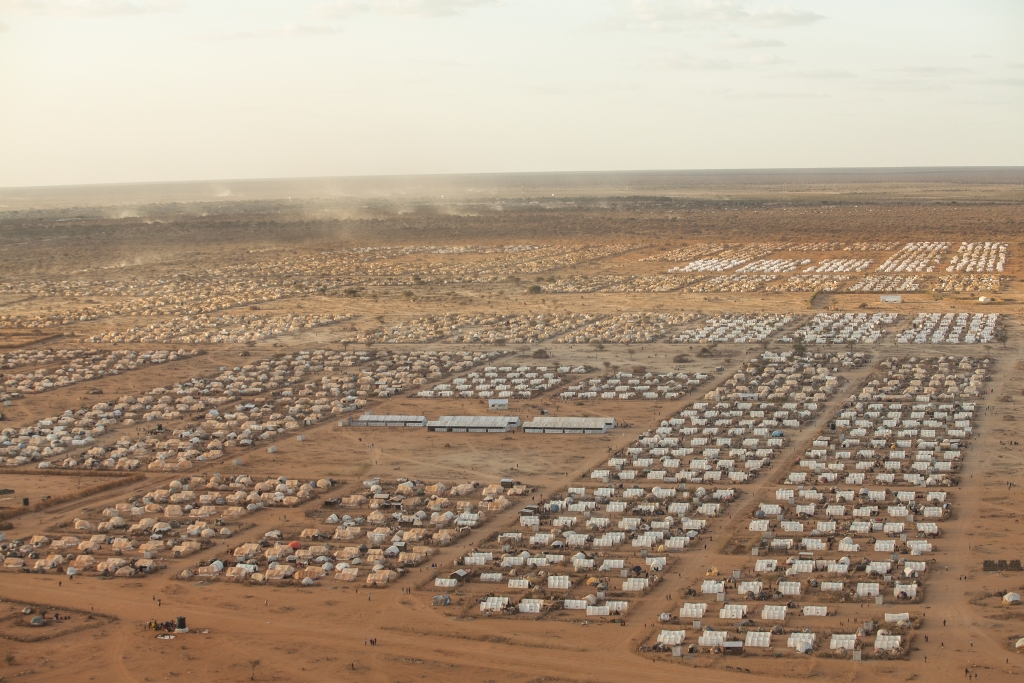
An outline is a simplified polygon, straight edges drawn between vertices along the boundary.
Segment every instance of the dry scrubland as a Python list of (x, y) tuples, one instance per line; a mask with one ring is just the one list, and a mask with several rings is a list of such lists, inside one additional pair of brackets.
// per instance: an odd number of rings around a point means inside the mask
[[(695, 674), (714, 681), (829, 676), (844, 680), (1012, 680), (1023, 672), (1024, 607), (1002, 596), (1024, 592), (1024, 573), (991, 562), (1020, 560), (1018, 410), (1024, 395), (1020, 334), (1024, 176), (1017, 170), (605, 174), (291, 181), (0, 191), (0, 521), (5, 535), (0, 583), (0, 677), (30, 680), (325, 680), (667, 680)], [(596, 434), (474, 433), (345, 425), (366, 412), (409, 416), (612, 417), (618, 426)], [(168, 640), (146, 626), (181, 615), (192, 630)], [(488, 411), (494, 398), (508, 398), (508, 411)]]

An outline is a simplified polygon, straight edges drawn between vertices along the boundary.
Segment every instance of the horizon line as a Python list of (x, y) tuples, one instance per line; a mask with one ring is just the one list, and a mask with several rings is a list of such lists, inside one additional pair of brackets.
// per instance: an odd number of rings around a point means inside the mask
[(852, 172), (949, 171), (1024, 171), (1024, 165), (989, 165), (951, 166), (863, 166), (712, 168), (642, 169), (613, 169), (594, 171), (567, 170), (549, 171), (498, 171), (443, 173), (426, 173), (300, 176), (276, 176), (241, 178), (210, 178), (65, 184), (22, 185), (0, 186), (0, 192), (24, 190), (81, 189), (92, 188), (133, 187), (211, 183), (254, 183), (267, 182), (392, 180), (478, 178), (505, 176), (551, 176), (566, 175), (593, 176), (623, 174), (697, 174)]

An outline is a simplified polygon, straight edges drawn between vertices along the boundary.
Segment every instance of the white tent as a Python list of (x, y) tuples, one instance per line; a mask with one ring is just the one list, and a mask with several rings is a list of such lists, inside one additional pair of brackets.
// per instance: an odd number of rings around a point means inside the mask
[(543, 605), (543, 600), (539, 599), (533, 599), (525, 598), (520, 601), (518, 608), (519, 612), (526, 613), (539, 614)]
[(747, 605), (743, 604), (726, 604), (720, 609), (719, 616), (722, 619), (741, 619), (745, 617), (747, 613)]
[(622, 590), (626, 592), (641, 592), (646, 590), (649, 586), (649, 580), (646, 578), (629, 578), (623, 581)]
[(857, 634), (834, 634), (831, 636), (829, 648), (833, 650), (843, 649), (848, 650), (852, 650), (856, 648)]
[(816, 640), (816, 633), (793, 632), (787, 639), (787, 646), (793, 648), (802, 653), (808, 653), (812, 651)]
[(686, 634), (685, 630), (662, 630), (658, 636), (657, 641), (659, 643), (672, 646), (681, 644), (685, 640)]
[(718, 631), (706, 630), (698, 638), (698, 645), (702, 647), (710, 647), (721, 646), (728, 638), (728, 632), (724, 631)]
[(481, 612), (497, 612), (501, 611), (509, 605), (509, 598), (502, 596), (490, 596), (480, 603)]
[(684, 618), (701, 619), (706, 611), (708, 606), (707, 603), (684, 603), (684, 607), (680, 608), (679, 615), (680, 618)]
[(899, 598), (914, 599), (917, 594), (918, 586), (912, 583), (906, 584), (895, 583), (893, 591), (894, 597)]
[(766, 648), (771, 647), (771, 639), (772, 635), (770, 631), (748, 631), (745, 636), (744, 645), (746, 647)]
[(560, 575), (549, 575), (547, 583), (549, 589), (563, 590), (567, 590), (571, 588), (570, 576)]
[(892, 635), (886, 634), (881, 631), (877, 634), (874, 646), (875, 650), (891, 651), (899, 648), (901, 643), (901, 635)]

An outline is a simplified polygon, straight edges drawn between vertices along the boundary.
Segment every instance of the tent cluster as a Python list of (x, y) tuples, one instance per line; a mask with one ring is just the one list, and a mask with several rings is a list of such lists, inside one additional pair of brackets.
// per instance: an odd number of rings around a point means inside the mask
[(611, 293), (658, 293), (674, 291), (695, 278), (675, 275), (574, 275), (569, 279), (559, 279), (549, 278), (545, 281), (537, 283), (543, 293), (590, 293), (600, 291)]
[[(516, 603), (508, 596), (488, 595), (477, 599), (481, 613), (486, 616), (496, 615), (537, 614), (549, 613), (558, 610), (579, 610), (588, 617), (607, 616), (619, 616), (626, 613), (630, 602), (622, 600), (605, 600), (593, 592), (581, 599), (560, 599), (553, 597), (520, 597)], [(560, 579), (567, 577), (548, 577)]]
[(911, 326), (897, 336), (897, 343), (933, 343), (964, 344), (989, 343), (995, 339), (1000, 320), (999, 314), (937, 313), (919, 313), (912, 322)]
[(849, 286), (846, 291), (851, 292), (917, 292), (920, 288), (920, 282), (918, 276), (910, 275), (868, 275), (863, 279)]
[[(658, 581), (657, 573), (665, 569), (669, 562), (667, 557), (642, 556), (634, 549), (610, 549), (600, 553), (578, 550), (571, 555), (558, 547), (532, 551), (525, 549), (522, 532), (507, 532), (499, 535), (500, 549), (472, 551), (457, 562), (462, 568), (448, 574), (435, 577), (435, 588), (474, 594), (482, 612), (488, 614), (542, 613), (560, 609), (581, 611), (588, 616), (613, 616), (625, 613), (630, 603), (622, 598), (645, 593)], [(512, 597), (494, 594), (494, 584), (502, 584)]]
[[(176, 351), (156, 350), (152, 352), (84, 350), (58, 351), (37, 356), (36, 364), (50, 366), (36, 370), (6, 375), (0, 387), (0, 400), (7, 400), (29, 394), (35, 394), (99, 378), (116, 375), (148, 366), (192, 357), (199, 354), (198, 350), (180, 349)], [(0, 358), (0, 366), (7, 365), (14, 367), (15, 359)]]
[(0, 315), (0, 329), (44, 329), (58, 327), (75, 323), (95, 320), (102, 316), (101, 311), (91, 307), (44, 314), (12, 314)]
[[(670, 273), (677, 272), (685, 273), (694, 272), (721, 272), (728, 271), (743, 265), (752, 260), (759, 259), (778, 250), (779, 245), (764, 243), (746, 245), (721, 245), (729, 248), (693, 261), (682, 267), (675, 267), (669, 270)], [(710, 252), (706, 250), (700, 254), (707, 254)]]
[[(51, 553), (73, 551), (63, 557), (53, 554), (46, 556), (44, 566), (37, 559), (31, 569), (42, 570), (67, 566), (68, 575), (91, 571), (122, 577), (134, 576), (137, 572), (150, 573), (164, 566), (162, 559), (187, 557), (209, 546), (213, 539), (231, 537), (231, 524), (265, 507), (300, 505), (333, 486), (330, 479), (304, 483), (283, 477), (256, 483), (246, 475), (225, 478), (215, 475), (208, 480), (203, 477), (193, 477), (186, 482), (172, 481), (166, 489), (159, 489), (104, 509), (98, 517), (81, 517), (74, 520), (75, 532), (90, 534), (86, 541), (71, 535), (53, 541), (41, 536), (33, 537), (29, 543), (31, 558), (41, 553), (39, 549), (48, 544)], [(8, 552), (7, 568), (22, 568), (13, 558), (26, 556), (24, 547)]]
[[(409, 248), (382, 248), (373, 253), (351, 249), (259, 264), (259, 272), (278, 277), (282, 266), (289, 272), (299, 271), (308, 276), (328, 276), (327, 283), (339, 276), (345, 277), (344, 284), (377, 285), (397, 285), (501, 282), (514, 275), (536, 274), (613, 256), (636, 249), (643, 245), (626, 243), (600, 245), (586, 244), (530, 245), (513, 245), (491, 249), (477, 247), (435, 248), (431, 251), (417, 253), (443, 255), (445, 259), (425, 263), (420, 259), (403, 259)], [(485, 254), (488, 258), (479, 259), (478, 254)]]
[[(353, 371), (342, 374), (325, 374), (320, 383), (320, 390), (332, 396), (341, 396), (343, 402), (362, 405), (365, 399), (374, 397), (385, 398), (441, 380), (451, 374), (463, 372), (485, 363), (492, 362), (506, 355), (508, 351), (473, 352), (467, 351), (419, 351), (396, 353), (381, 351), (374, 357), (362, 357), (365, 365), (358, 373)], [(345, 363), (333, 364), (328, 372), (332, 372)]]
[(775, 281), (766, 285), (765, 291), (771, 293), (800, 292), (833, 292), (841, 290), (850, 277), (841, 275), (802, 274), (794, 275), (784, 279)]
[(630, 313), (601, 318), (590, 324), (573, 331), (556, 339), (556, 343), (568, 343), (572, 344), (591, 343), (637, 344), (648, 343), (663, 339), (673, 328), (691, 322), (698, 317), (694, 314), (638, 313)]
[(819, 412), (821, 404), (838, 389), (838, 368), (855, 367), (861, 355), (826, 353), (799, 355), (789, 352), (779, 354), (765, 352), (704, 398), (662, 424), (654, 433), (645, 434), (625, 452), (634, 458), (634, 467), (644, 467), (639, 472), (614, 459), (608, 463), (617, 469), (616, 476), (621, 479), (642, 475), (649, 479), (711, 483), (725, 480), (743, 484), (768, 465), (784, 443), (784, 430), (797, 429)]
[[(633, 280), (635, 276), (623, 275), (574, 275), (570, 279), (552, 278), (536, 282), (544, 293), (590, 293), (605, 290), (611, 287), (625, 287)], [(666, 282), (671, 282), (670, 278), (665, 278)]]
[(739, 268), (736, 272), (741, 274), (754, 273), (782, 274), (791, 272), (802, 266), (806, 266), (813, 262), (809, 259), (763, 259), (750, 262)]
[(946, 268), (946, 272), (965, 272), (969, 273), (996, 272), (1004, 272), (1008, 247), (1008, 243), (996, 242), (972, 243), (963, 242), (957, 252), (952, 258), (950, 265)]
[[(682, 482), (692, 474), (680, 468), (679, 438), (667, 420), (657, 431), (641, 434), (630, 447), (610, 457), (607, 469), (592, 470), (588, 481), (576, 483), (537, 504), (528, 505), (520, 510), (518, 528), (506, 530), (462, 558), (458, 572), (435, 577), (436, 588), (487, 591), (478, 601), (485, 613), (509, 613), (548, 611), (553, 609), (582, 610), (589, 616), (621, 614), (629, 604), (620, 598), (646, 593), (671, 562), (671, 553), (682, 551), (707, 529), (709, 520), (721, 516), (735, 496), (735, 489), (700, 485), (691, 490)], [(520, 591), (521, 598), (493, 595), (488, 586), (499, 582), (508, 589)], [(682, 426), (688, 416), (672, 419)]]
[(941, 275), (933, 287), (934, 291), (963, 293), (978, 292), (997, 292), (1001, 290), (1002, 277), (995, 275)]
[(841, 313), (832, 312), (817, 314), (794, 333), (792, 336), (806, 344), (819, 344), (876, 343), (885, 331), (887, 327), (896, 323), (898, 316), (894, 313)]
[[(67, 411), (22, 429), (7, 428), (0, 433), (0, 465), (23, 465), (38, 461), (40, 467), (134, 469), (144, 466), (154, 470), (181, 471), (203, 461), (218, 459), (235, 446), (251, 446), (364, 405), (366, 397), (395, 395), (410, 387), (491, 361), (507, 352), (412, 352), (397, 354), (374, 352), (347, 353), (322, 350), (302, 351), (233, 368), (222, 367), (218, 374), (151, 389), (141, 396), (122, 396), (114, 403), (97, 403), (90, 410)], [(159, 424), (159, 429), (133, 440), (122, 431), (111, 431), (112, 426), (128, 427), (139, 424)], [(163, 424), (187, 421), (200, 422), (199, 426), (164, 429)], [(361, 370), (334, 374), (341, 369), (361, 365)]]
[(260, 341), (269, 338), (340, 323), (349, 320), (351, 316), (340, 314), (276, 314), (217, 315), (212, 317), (205, 314), (194, 316), (176, 316), (162, 322), (140, 327), (136, 326), (122, 332), (112, 331), (89, 337), (87, 343), (109, 343), (113, 344), (130, 343), (200, 344), (230, 343), (235, 344)]
[(964, 399), (977, 394), (979, 384), (984, 380), (987, 361), (941, 357), (934, 359), (890, 359), (880, 364), (888, 376), (870, 382), (839, 411), (774, 491), (773, 499), (759, 503), (748, 523), (748, 531), (759, 536), (754, 570), (758, 580), (739, 583), (737, 593), (750, 599), (767, 600), (806, 594), (823, 602), (875, 600), (914, 602), (920, 600), (931, 562), (924, 558), (934, 550), (933, 539), (941, 535), (941, 524), (951, 513), (948, 488), (955, 484), (965, 442), (971, 433), (975, 404)]
[(670, 340), (674, 343), (707, 343), (711, 342), (752, 343), (763, 341), (792, 321), (792, 316), (779, 314), (726, 314), (709, 317), (703, 320), (698, 328), (684, 330)]
[(704, 373), (692, 373), (672, 372), (661, 374), (648, 373), (634, 377), (633, 373), (619, 372), (611, 376), (591, 378), (570, 386), (558, 396), (564, 400), (577, 400), (608, 399), (627, 400), (639, 397), (648, 400), (675, 400), (691, 391), (711, 377)]
[(765, 274), (748, 274), (735, 273), (711, 277), (682, 287), (682, 292), (695, 293), (718, 293), (722, 292), (741, 293), (748, 293), (762, 290), (778, 280), (778, 276)]
[(891, 256), (877, 268), (877, 272), (892, 273), (934, 272), (942, 259), (942, 255), (949, 247), (949, 242), (913, 242), (907, 244), (895, 254)]
[(59, 282), (41, 281), (21, 283), (12, 290), (37, 297), (84, 298), (99, 297), (105, 300), (103, 304), (95, 303), (88, 308), (103, 316), (200, 315), (224, 309), (257, 304), (310, 293), (310, 289), (297, 280), (282, 281), (279, 273), (273, 278), (255, 279), (224, 274), (214, 271), (200, 275), (180, 273), (172, 277), (146, 281), (142, 280), (66, 281)]
[(215, 579), (256, 584), (311, 586), (322, 579), (330, 579), (343, 582), (356, 582), (364, 576), (365, 585), (372, 587), (383, 587), (395, 581), (406, 568), (420, 564), (435, 550), (426, 545), (413, 545), (398, 541), (386, 547), (369, 547), (365, 544), (343, 547), (328, 541), (329, 533), (323, 533), (318, 529), (312, 528), (301, 531), (300, 539), (284, 542), (282, 533), (278, 530), (267, 532), (261, 541), (245, 543), (232, 549), (221, 559), (212, 560), (181, 572), (179, 578), (205, 580)]
[(598, 319), (595, 314), (562, 312), (564, 313), (528, 314), (518, 314), (479, 316), (475, 318), (474, 327), (453, 338), (458, 343), (521, 344), (537, 343), (555, 337), (563, 335), (580, 326)]
[[(428, 485), (403, 479), (384, 484), (376, 478), (364, 482), (365, 494), (354, 494), (331, 502), (347, 510), (365, 509), (363, 514), (330, 514), (325, 521), (334, 529), (314, 527), (303, 529), (299, 539), (284, 543), (280, 531), (269, 532), (261, 543), (246, 543), (232, 550), (228, 556), (188, 570), (184, 578), (220, 578), (258, 583), (286, 581), (308, 586), (323, 578), (351, 582), (360, 580), (363, 568), (366, 586), (382, 587), (395, 581), (406, 569), (423, 563), (441, 546), (450, 544), (464, 531), (482, 524), (488, 514), (494, 514), (510, 507), (508, 497), (524, 495), (527, 490), (523, 485), (512, 483), (507, 487), (498, 484), (482, 487), (475, 482), (448, 487), (442, 483)], [(478, 501), (461, 499), (479, 495)]]
[[(717, 619), (707, 603), (686, 603), (679, 609), (678, 622), (694, 621), (696, 633), (688, 640), (686, 630), (664, 629), (659, 632), (651, 649), (658, 652), (670, 652), (679, 657), (685, 648), (690, 653), (706, 652), (716, 654), (741, 652), (775, 654), (775, 648), (784, 646), (800, 654), (812, 654), (820, 649), (833, 655), (845, 656), (855, 650), (860, 650), (862, 643), (868, 644), (876, 657), (899, 657), (905, 649), (904, 637), (911, 627), (910, 615), (906, 613), (885, 613), (885, 629), (876, 629), (873, 622), (867, 621), (853, 633), (820, 633), (822, 626), (786, 626), (794, 615), (813, 618), (828, 616), (827, 607), (806, 605), (801, 608), (791, 602), (783, 605), (765, 605), (758, 611), (749, 611), (746, 604), (726, 603), (719, 609)], [(678, 621), (669, 613), (664, 613), (661, 621)]]
[(712, 273), (730, 271), (746, 263), (748, 259), (740, 258), (711, 257), (693, 261), (682, 267), (674, 267), (667, 272), (672, 273), (688, 273), (697, 272), (701, 273), (710, 272)]
[(456, 377), (449, 383), (437, 384), (430, 389), (418, 392), (416, 397), (427, 398), (449, 398), (453, 397), (466, 398), (532, 398), (561, 384), (568, 374), (584, 373), (588, 371), (587, 366), (560, 366), (556, 367), (538, 366), (486, 366), (481, 373), (473, 372), (461, 377)]
[[(902, 247), (900, 242), (856, 242), (852, 243), (836, 242), (804, 242), (798, 243), (786, 242), (773, 244), (756, 245), (748, 254), (743, 254), (748, 258), (760, 258), (774, 252), (834, 252), (838, 251), (867, 252), (891, 252)], [(699, 257), (718, 255), (724, 250), (743, 246), (738, 244), (707, 243), (705, 244), (694, 244), (671, 250), (657, 253), (639, 260), (643, 262), (693, 261)], [(735, 251), (729, 251), (730, 255), (736, 255)], [(821, 263), (826, 263), (832, 259), (827, 259)]]
[[(646, 552), (681, 551), (705, 529), (709, 518), (719, 516), (735, 495), (735, 490), (699, 487), (691, 492), (656, 485), (649, 488), (635, 484), (628, 487), (611, 485), (594, 487), (572, 486), (563, 494), (557, 495), (537, 506), (525, 508), (520, 514), (519, 526), (527, 531), (509, 532), (498, 539), (504, 545), (520, 545), (543, 549), (542, 555), (570, 548), (595, 550), (597, 555), (573, 559), (576, 571), (607, 571), (633, 567), (596, 561)], [(498, 557), (503, 566), (545, 566), (525, 557), (518, 561), (508, 554)], [(590, 511), (590, 517), (581, 516)]]
[(697, 243), (670, 250), (658, 252), (646, 257), (640, 258), (638, 262), (690, 262), (702, 256), (708, 256), (719, 252), (731, 246), (739, 246), (719, 243)]
[(283, 476), (257, 481), (245, 474), (226, 477), (215, 474), (208, 478), (196, 475), (186, 480), (173, 480), (164, 488), (158, 489), (103, 510), (104, 523), (82, 517), (75, 520), (75, 529), (105, 531), (124, 528), (131, 536), (151, 536), (155, 534), (168, 534), (174, 529), (189, 525), (183, 534), (192, 537), (211, 538), (230, 535), (230, 530), (224, 531), (222, 525), (236, 522), (243, 517), (267, 507), (296, 507), (331, 489), (334, 482), (328, 478), (305, 482)]
[[(416, 541), (427, 538), (436, 545), (447, 545), (453, 538), (449, 529), (460, 531), (481, 525), (489, 514), (496, 514), (510, 507), (509, 497), (523, 496), (528, 489), (525, 485), (509, 481), (483, 486), (476, 481), (450, 485), (440, 482), (432, 484), (400, 478), (390, 481), (377, 477), (363, 482), (364, 494), (355, 494), (341, 499), (338, 504), (345, 508), (365, 508), (371, 511), (361, 523), (384, 528), (365, 532), (383, 536), (403, 527), (415, 529)], [(439, 531), (432, 535), (427, 531), (431, 528)], [(358, 527), (353, 521), (349, 526)], [(478, 496), (476, 501), (469, 499)]]
[(63, 461), (66, 466), (77, 466), (79, 461), (63, 457), (71, 450), (90, 447), (108, 433), (108, 427), (115, 425), (122, 419), (126, 405), (123, 400), (114, 405), (105, 402), (94, 404), (90, 409), (66, 410), (63, 414), (39, 420), (32, 426), (20, 428), (6, 428), (0, 432), (0, 466), (21, 466), (36, 462), (41, 469)]
[(50, 571), (63, 572), (69, 577), (87, 572), (96, 572), (99, 576), (132, 577), (140, 573), (152, 573), (163, 567), (148, 551), (137, 552), (132, 540), (124, 536), (114, 536), (103, 534), (94, 534), (84, 540), (76, 536), (66, 536), (51, 540), (45, 536), (37, 535), (24, 541), (0, 544), (0, 558), (3, 568), (9, 570), (45, 573)]
[(449, 314), (425, 317), (397, 323), (387, 329), (382, 328), (370, 329), (344, 337), (341, 341), (351, 343), (406, 343), (445, 340), (455, 343), (480, 343), (487, 344), (536, 343), (565, 333), (577, 327), (600, 317), (594, 314), (575, 313), (533, 314)]
[(808, 267), (802, 272), (807, 273), (851, 273), (862, 272), (866, 270), (875, 262), (871, 259), (843, 258), (845, 259), (824, 259), (815, 266)]
[(435, 315), (429, 315), (397, 323), (386, 329), (382, 327), (363, 331), (343, 337), (343, 341), (366, 344), (385, 343), (424, 343), (436, 341), (458, 335), (465, 328), (478, 324), (474, 316), (446, 313)]
[(602, 290), (611, 293), (657, 293), (674, 291), (691, 281), (691, 277), (674, 275), (663, 275), (631, 276), (606, 276), (611, 278), (616, 277), (623, 278), (618, 282), (611, 282)]

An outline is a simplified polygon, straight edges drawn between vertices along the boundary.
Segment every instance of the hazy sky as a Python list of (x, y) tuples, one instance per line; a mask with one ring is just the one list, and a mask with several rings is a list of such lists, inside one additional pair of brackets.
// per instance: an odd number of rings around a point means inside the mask
[(0, 186), (299, 176), (518, 171), (939, 165), (1024, 165), (1024, 2), (1017, 0), (351, 0), (0, 0)]

